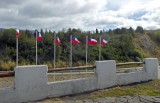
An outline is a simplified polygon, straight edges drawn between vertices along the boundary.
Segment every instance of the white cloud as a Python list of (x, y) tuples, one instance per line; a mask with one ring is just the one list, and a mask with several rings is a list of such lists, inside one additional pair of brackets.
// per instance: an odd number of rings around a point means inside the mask
[(7, 27), (5, 28), (13, 27), (13, 28), (17, 27), (21, 29), (36, 29), (34, 28), (40, 29), (40, 28), (56, 30), (60, 30), (63, 28), (79, 28), (83, 30), (95, 30), (96, 28), (101, 29), (110, 29), (118, 27), (130, 27), (130, 26), (135, 28), (140, 25), (141, 26), (148, 29), (155, 29), (160, 28), (159, 23), (160, 25), (160, 16), (159, 18), (160, 12), (160, 1), (158, 0), (125, 0), (121, 1), (117, 0), (99, 0), (101, 1), (95, 0), (20, 0), (3, 0), (5, 1), (1, 1), (0, 8), (0, 23), (1, 27)]

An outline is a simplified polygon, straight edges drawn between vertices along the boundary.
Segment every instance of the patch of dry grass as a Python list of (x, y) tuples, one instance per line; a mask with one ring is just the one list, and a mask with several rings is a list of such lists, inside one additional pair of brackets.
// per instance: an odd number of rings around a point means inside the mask
[(160, 80), (154, 80), (156, 81), (151, 81), (147, 83), (134, 85), (130, 86), (121, 86), (120, 88), (120, 86), (108, 89), (106, 89), (98, 91), (91, 93), (91, 96), (90, 94), (89, 98), (93, 98), (106, 97), (110, 97), (125, 96), (127, 95), (132, 96), (137, 95), (152, 96), (160, 96)]
[(8, 61), (0, 61), (0, 69), (6, 71), (13, 70), (16, 65), (16, 63), (14, 61), (10, 60)]

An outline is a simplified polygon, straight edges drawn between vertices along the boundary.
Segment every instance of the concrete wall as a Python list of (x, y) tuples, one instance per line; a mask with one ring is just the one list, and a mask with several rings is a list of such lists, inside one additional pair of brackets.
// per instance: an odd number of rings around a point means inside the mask
[(80, 93), (90, 91), (96, 90), (97, 87), (97, 83), (96, 78), (92, 77), (94, 78), (87, 78), (72, 80), (62, 81), (60, 82), (48, 83), (48, 97), (56, 97), (68, 95)]
[(96, 71), (97, 85), (97, 89), (101, 89), (113, 86), (117, 84), (116, 77), (116, 62), (113, 60), (109, 60), (111, 61), (100, 61), (96, 62)]
[(47, 73), (48, 67), (43, 65), (37, 66), (20, 66), (15, 68), (15, 86), (11, 88), (1, 88), (0, 91), (0, 102), (5, 103), (17, 103), (33, 101), (43, 99), (49, 97), (56, 97), (74, 94), (90, 91), (106, 88), (118, 85), (124, 85), (137, 82), (152, 80), (158, 79), (159, 77), (159, 69), (158, 60), (154, 58), (147, 58), (149, 59), (144, 59), (144, 70), (135, 72), (127, 73), (116, 74), (116, 64), (114, 60), (106, 61), (100, 61), (96, 62), (96, 72), (95, 77), (79, 79), (69, 80), (57, 82), (48, 82), (47, 77)]
[(20, 66), (16, 68), (15, 69), (15, 90), (18, 96), (18, 100), (21, 102), (26, 101), (38, 100), (39, 99), (46, 98), (47, 96), (47, 81), (48, 83), (47, 77), (47, 73), (48, 67), (46, 66)]

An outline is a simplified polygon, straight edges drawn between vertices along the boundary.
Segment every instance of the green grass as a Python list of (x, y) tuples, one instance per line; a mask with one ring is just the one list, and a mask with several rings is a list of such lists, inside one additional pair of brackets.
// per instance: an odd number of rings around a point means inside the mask
[(135, 85), (129, 86), (116, 87), (108, 89), (101, 90), (91, 93), (92, 94), (88, 97), (94, 99), (96, 98), (103, 97), (110, 97), (125, 96), (127, 95), (132, 96), (136, 95), (151, 96), (160, 96), (160, 80), (155, 80), (157, 81), (151, 81), (147, 83)]

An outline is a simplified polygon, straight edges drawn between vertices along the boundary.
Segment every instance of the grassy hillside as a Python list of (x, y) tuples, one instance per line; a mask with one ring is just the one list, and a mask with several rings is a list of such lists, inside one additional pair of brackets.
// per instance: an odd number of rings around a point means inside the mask
[(157, 39), (158, 37), (153, 38), (151, 37), (155, 36), (154, 32), (150, 33), (152, 32), (147, 31), (143, 34), (135, 33), (133, 37), (134, 37), (133, 40), (134, 48), (138, 50), (136, 51), (139, 51), (143, 57), (144, 58), (148, 57), (151, 58), (151, 57), (156, 58), (160, 58), (160, 46), (158, 41), (157, 43)]

